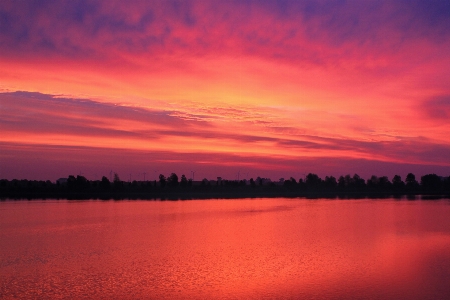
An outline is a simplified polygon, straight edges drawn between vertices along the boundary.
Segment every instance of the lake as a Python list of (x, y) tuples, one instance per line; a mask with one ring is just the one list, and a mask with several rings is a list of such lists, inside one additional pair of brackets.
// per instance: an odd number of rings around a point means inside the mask
[(282, 299), (337, 299), (341, 298), (388, 299), (450, 299), (450, 200), (414, 201), (389, 199), (377, 200), (280, 199), (267, 199), (160, 201), (71, 201), (59, 200), (31, 201), (0, 201), (0, 298), (5, 299)]

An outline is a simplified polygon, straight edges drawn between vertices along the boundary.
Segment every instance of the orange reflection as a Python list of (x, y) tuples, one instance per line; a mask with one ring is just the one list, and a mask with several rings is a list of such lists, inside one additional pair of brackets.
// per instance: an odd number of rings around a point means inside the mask
[(0, 212), (0, 239), (5, 242), (0, 250), (0, 275), (10, 283), (2, 288), (2, 295), (26, 297), (31, 294), (65, 298), (69, 294), (73, 297), (103, 298), (132, 296), (136, 298), (215, 298), (219, 299), (242, 298), (258, 299), (265, 298), (372, 298), (395, 299), (399, 297), (416, 298), (446, 298), (450, 293), (448, 285), (448, 271), (450, 238), (449, 205), (445, 202), (382, 200), (348, 200), (243, 199), (239, 200), (145, 201), (91, 201), (2, 202)]

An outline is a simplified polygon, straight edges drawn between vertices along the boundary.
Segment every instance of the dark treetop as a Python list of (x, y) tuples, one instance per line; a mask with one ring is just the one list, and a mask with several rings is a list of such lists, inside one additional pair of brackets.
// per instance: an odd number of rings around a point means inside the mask
[(316, 174), (310, 173), (304, 178), (297, 180), (292, 178), (286, 180), (282, 179), (275, 182), (265, 178), (259, 178), (247, 180), (226, 180), (219, 178), (212, 180), (193, 181), (184, 175), (180, 177), (173, 173), (167, 177), (161, 174), (158, 181), (138, 181), (126, 182), (121, 180), (116, 173), (112, 182), (105, 176), (100, 180), (88, 180), (82, 176), (70, 176), (66, 178), (62, 178), (53, 183), (51, 181), (9, 180), (4, 179), (0, 180), (0, 199), (44, 199), (48, 198), (57, 199), (193, 199), (226, 198), (301, 197), (314, 198), (376, 198), (408, 196), (414, 198), (418, 195), (422, 195), (422, 199), (433, 198), (450, 197), (450, 176), (444, 177), (433, 174), (423, 175), (418, 183), (414, 174), (409, 173), (404, 182), (398, 174), (390, 180), (386, 176), (378, 177), (373, 175), (366, 181), (356, 174), (352, 176), (348, 175), (339, 177), (327, 176), (323, 179)]

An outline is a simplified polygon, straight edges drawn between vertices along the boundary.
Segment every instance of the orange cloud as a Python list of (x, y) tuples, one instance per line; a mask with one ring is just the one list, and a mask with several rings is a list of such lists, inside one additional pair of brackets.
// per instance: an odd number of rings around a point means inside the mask
[[(100, 147), (132, 150), (206, 153), (243, 156), (279, 157), (280, 161), (330, 157), (437, 166), (448, 166), (450, 127), (446, 118), (450, 56), (448, 7), (439, 3), (428, 5), (418, 1), (408, 4), (375, 1), (362, 4), (287, 1), (282, 3), (243, 1), (239, 3), (194, 1), (155, 3), (137, 2), (132, 4), (69, 1), (56, 4), (43, 1), (40, 5), (0, 3), (0, 74), (2, 143), (43, 144), (76, 147)], [(25, 91), (37, 93), (8, 93)]]

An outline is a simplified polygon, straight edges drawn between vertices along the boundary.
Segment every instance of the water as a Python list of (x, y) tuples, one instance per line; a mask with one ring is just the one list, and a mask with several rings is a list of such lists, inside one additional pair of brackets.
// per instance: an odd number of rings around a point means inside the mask
[(346, 200), (251, 199), (245, 200), (210, 200), (165, 202), (155, 201), (0, 201), (0, 299), (38, 298), (43, 299), (326, 299), (350, 298), (379, 299), (450, 299), (450, 201)]

